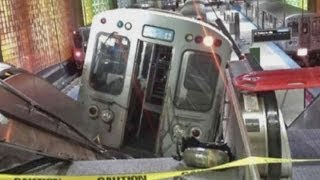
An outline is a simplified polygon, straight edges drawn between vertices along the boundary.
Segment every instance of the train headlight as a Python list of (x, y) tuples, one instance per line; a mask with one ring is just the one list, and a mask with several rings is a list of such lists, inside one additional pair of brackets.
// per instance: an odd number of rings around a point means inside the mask
[(202, 43), (203, 41), (203, 37), (201, 36), (196, 36), (195, 38), (195, 42), (198, 44)]
[(185, 38), (187, 42), (191, 42), (193, 39), (194, 38), (192, 34), (187, 34), (185, 37)]
[(130, 30), (132, 28), (132, 24), (129, 22), (128, 21), (125, 25), (125, 29), (128, 30)]
[(124, 24), (123, 21), (120, 20), (120, 22), (119, 20), (117, 24), (118, 28), (122, 28)]
[(214, 41), (213, 37), (211, 36), (206, 36), (205, 38), (204, 36), (203, 43), (204, 45), (208, 47), (211, 47), (213, 45)]
[(94, 119), (98, 118), (99, 114), (99, 109), (96, 105), (93, 105), (89, 106), (88, 110), (89, 116), (90, 118)]
[(100, 21), (102, 24), (106, 24), (107, 21), (106, 18), (101, 18)]
[(190, 134), (190, 135), (194, 137), (195, 138), (200, 138), (202, 134), (202, 133), (201, 129), (197, 127), (193, 127), (192, 129), (191, 127)]
[(82, 54), (80, 51), (76, 51), (75, 53), (75, 57), (76, 57), (80, 58)]
[(101, 113), (101, 118), (104, 122), (108, 124), (111, 123), (114, 119), (115, 115), (113, 111), (109, 109), (105, 109), (107, 110), (103, 110)]
[(303, 57), (303, 56), (307, 56), (308, 54), (308, 49), (306, 48), (299, 48), (297, 51), (297, 55)]

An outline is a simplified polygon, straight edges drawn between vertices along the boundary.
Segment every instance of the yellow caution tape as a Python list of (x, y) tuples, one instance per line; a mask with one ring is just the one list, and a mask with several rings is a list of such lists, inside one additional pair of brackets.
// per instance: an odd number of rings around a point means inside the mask
[(287, 159), (275, 158), (253, 157), (246, 158), (210, 168), (202, 169), (185, 170), (177, 171), (166, 172), (148, 173), (125, 174), (115, 175), (103, 175), (81, 176), (69, 176), (47, 175), (12, 175), (0, 174), (0, 180), (156, 180), (170, 178), (187, 175), (204, 172), (239, 167), (250, 165), (272, 164), (281, 163), (291, 163), (314, 162), (320, 162), (320, 159)]

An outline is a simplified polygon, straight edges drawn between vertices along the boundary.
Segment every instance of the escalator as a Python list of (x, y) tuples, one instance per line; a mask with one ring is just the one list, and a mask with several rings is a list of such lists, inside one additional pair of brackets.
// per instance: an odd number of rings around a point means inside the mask
[[(288, 128), (288, 134), (289, 142), (291, 150), (292, 158), (306, 158), (311, 159), (309, 158), (319, 159), (320, 157), (320, 113), (319, 109), (320, 105), (320, 98), (319, 96), (298, 116)], [(306, 180), (313, 179), (317, 179), (320, 175), (320, 164), (319, 163), (315, 164), (293, 164), (293, 179)]]

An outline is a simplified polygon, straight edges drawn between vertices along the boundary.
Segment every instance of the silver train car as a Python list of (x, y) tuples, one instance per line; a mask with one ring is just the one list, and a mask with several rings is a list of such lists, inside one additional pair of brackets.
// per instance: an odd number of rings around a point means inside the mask
[(97, 138), (101, 144), (109, 147), (120, 148), (128, 145), (152, 152), (162, 156), (170, 156), (176, 152), (175, 143), (183, 136), (193, 136), (202, 141), (214, 141), (217, 136), (220, 124), (219, 119), (219, 112), (224, 88), (224, 84), (220, 76), (219, 69), (225, 66), (230, 57), (232, 50), (230, 42), (220, 31), (203, 22), (170, 13), (137, 9), (119, 9), (101, 13), (94, 18), (90, 36), (96, 38), (90, 38), (84, 66), (80, 91), (80, 101), (88, 107), (88, 116), (104, 130)]
[(178, 12), (182, 14), (184, 16), (189, 17), (195, 19), (201, 20), (206, 22), (207, 20), (206, 9), (205, 5), (206, 5), (205, 1), (199, 0), (189, 0), (184, 3), (184, 4), (179, 10)]
[(134, 8), (143, 9), (156, 8), (170, 10), (171, 10), (175, 11), (177, 7), (178, 9), (179, 3), (181, 1), (177, 0), (141, 0), (143, 1), (138, 1), (129, 7), (127, 8)]
[[(250, 69), (251, 63), (245, 61), (229, 62), (232, 50), (231, 42), (218, 29), (203, 22), (172, 13), (137, 9), (118, 9), (101, 13), (95, 16), (91, 29), (80, 87), (79, 101), (73, 101), (44, 80), (26, 72), (13, 70), (9, 66), (0, 64), (0, 97), (4, 99), (0, 104), (0, 115), (6, 117), (14, 112), (16, 116), (7, 123), (0, 123), (0, 138), (6, 144), (0, 143), (0, 149), (9, 143), (10, 147), (23, 147), (24, 151), (61, 159), (85, 160), (117, 158), (131, 158), (127, 153), (136, 158), (171, 156), (182, 150), (183, 141), (187, 138), (197, 139), (196, 144), (190, 144), (199, 152), (193, 151), (185, 156), (188, 146), (183, 155), (184, 160), (201, 158), (207, 164), (214, 157), (208, 155), (205, 159), (196, 155), (200, 152), (206, 152), (221, 142), (226, 143), (216, 158), (225, 161), (251, 156), (290, 158), (285, 126), (277, 105), (276, 97), (273, 92), (253, 93), (242, 93), (233, 88), (231, 78), (258, 69)], [(204, 179), (290, 179), (291, 164), (271, 164), (263, 166), (251, 166), (236, 168), (214, 173)], [(18, 123), (13, 130), (10, 123)], [(228, 160), (226, 146), (231, 155)], [(159, 163), (155, 158), (149, 161)], [(29, 108), (34, 105), (31, 115)], [(228, 96), (224, 95), (227, 88)], [(152, 166), (148, 162), (146, 166)]]
[[(285, 6), (282, 2), (276, 1), (267, 1), (261, 0), (258, 7), (257, 1), (251, 1), (251, 3), (248, 3), (243, 6), (242, 11), (257, 27), (264, 29), (272, 29), (286, 27), (290, 27), (292, 30), (292, 37), (290, 41), (282, 42), (277, 43), (286, 53), (290, 55), (302, 66), (310, 66), (317, 65), (317, 61), (319, 61), (320, 51), (320, 18), (314, 12), (302, 10), (303, 9), (286, 4)], [(299, 56), (301, 50), (307, 50), (309, 58), (308, 64), (302, 63)]]

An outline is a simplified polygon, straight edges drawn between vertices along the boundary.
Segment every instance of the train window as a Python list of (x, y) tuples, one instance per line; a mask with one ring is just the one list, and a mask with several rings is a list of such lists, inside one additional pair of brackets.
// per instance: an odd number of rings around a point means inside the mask
[(309, 24), (307, 23), (303, 23), (302, 26), (302, 31), (304, 34), (308, 34), (309, 32)]
[(295, 37), (299, 35), (299, 26), (298, 22), (289, 22), (287, 26), (292, 28), (292, 36)]
[(317, 35), (318, 31), (317, 26), (317, 21), (313, 21), (312, 24), (312, 33), (313, 35)]
[[(317, 25), (318, 33), (316, 34), (320, 35), (320, 21), (319, 19)], [(318, 29), (318, 27), (319, 27), (319, 28)]]
[(79, 32), (76, 31), (73, 35), (74, 44), (75, 48), (82, 48), (82, 44), (83, 40)]
[[(211, 54), (191, 51), (184, 52), (181, 68), (181, 72), (177, 89), (175, 97), (174, 102), (177, 108), (194, 111), (207, 111), (211, 109), (217, 81), (218, 75), (217, 69), (214, 64), (213, 57)], [(219, 63), (221, 59), (217, 56), (214, 56), (219, 58)]]
[(129, 40), (125, 37), (117, 35), (111, 34), (100, 34), (97, 39), (96, 50), (95, 54), (93, 58), (92, 67), (90, 77), (90, 83), (91, 87), (100, 92), (107, 93), (114, 95), (119, 95), (122, 91), (123, 88), (126, 69), (130, 44)]
[(277, 18), (273, 18), (273, 28), (276, 29), (277, 25)]
[(265, 21), (268, 22), (269, 20), (269, 18), (268, 13), (264, 12)]

